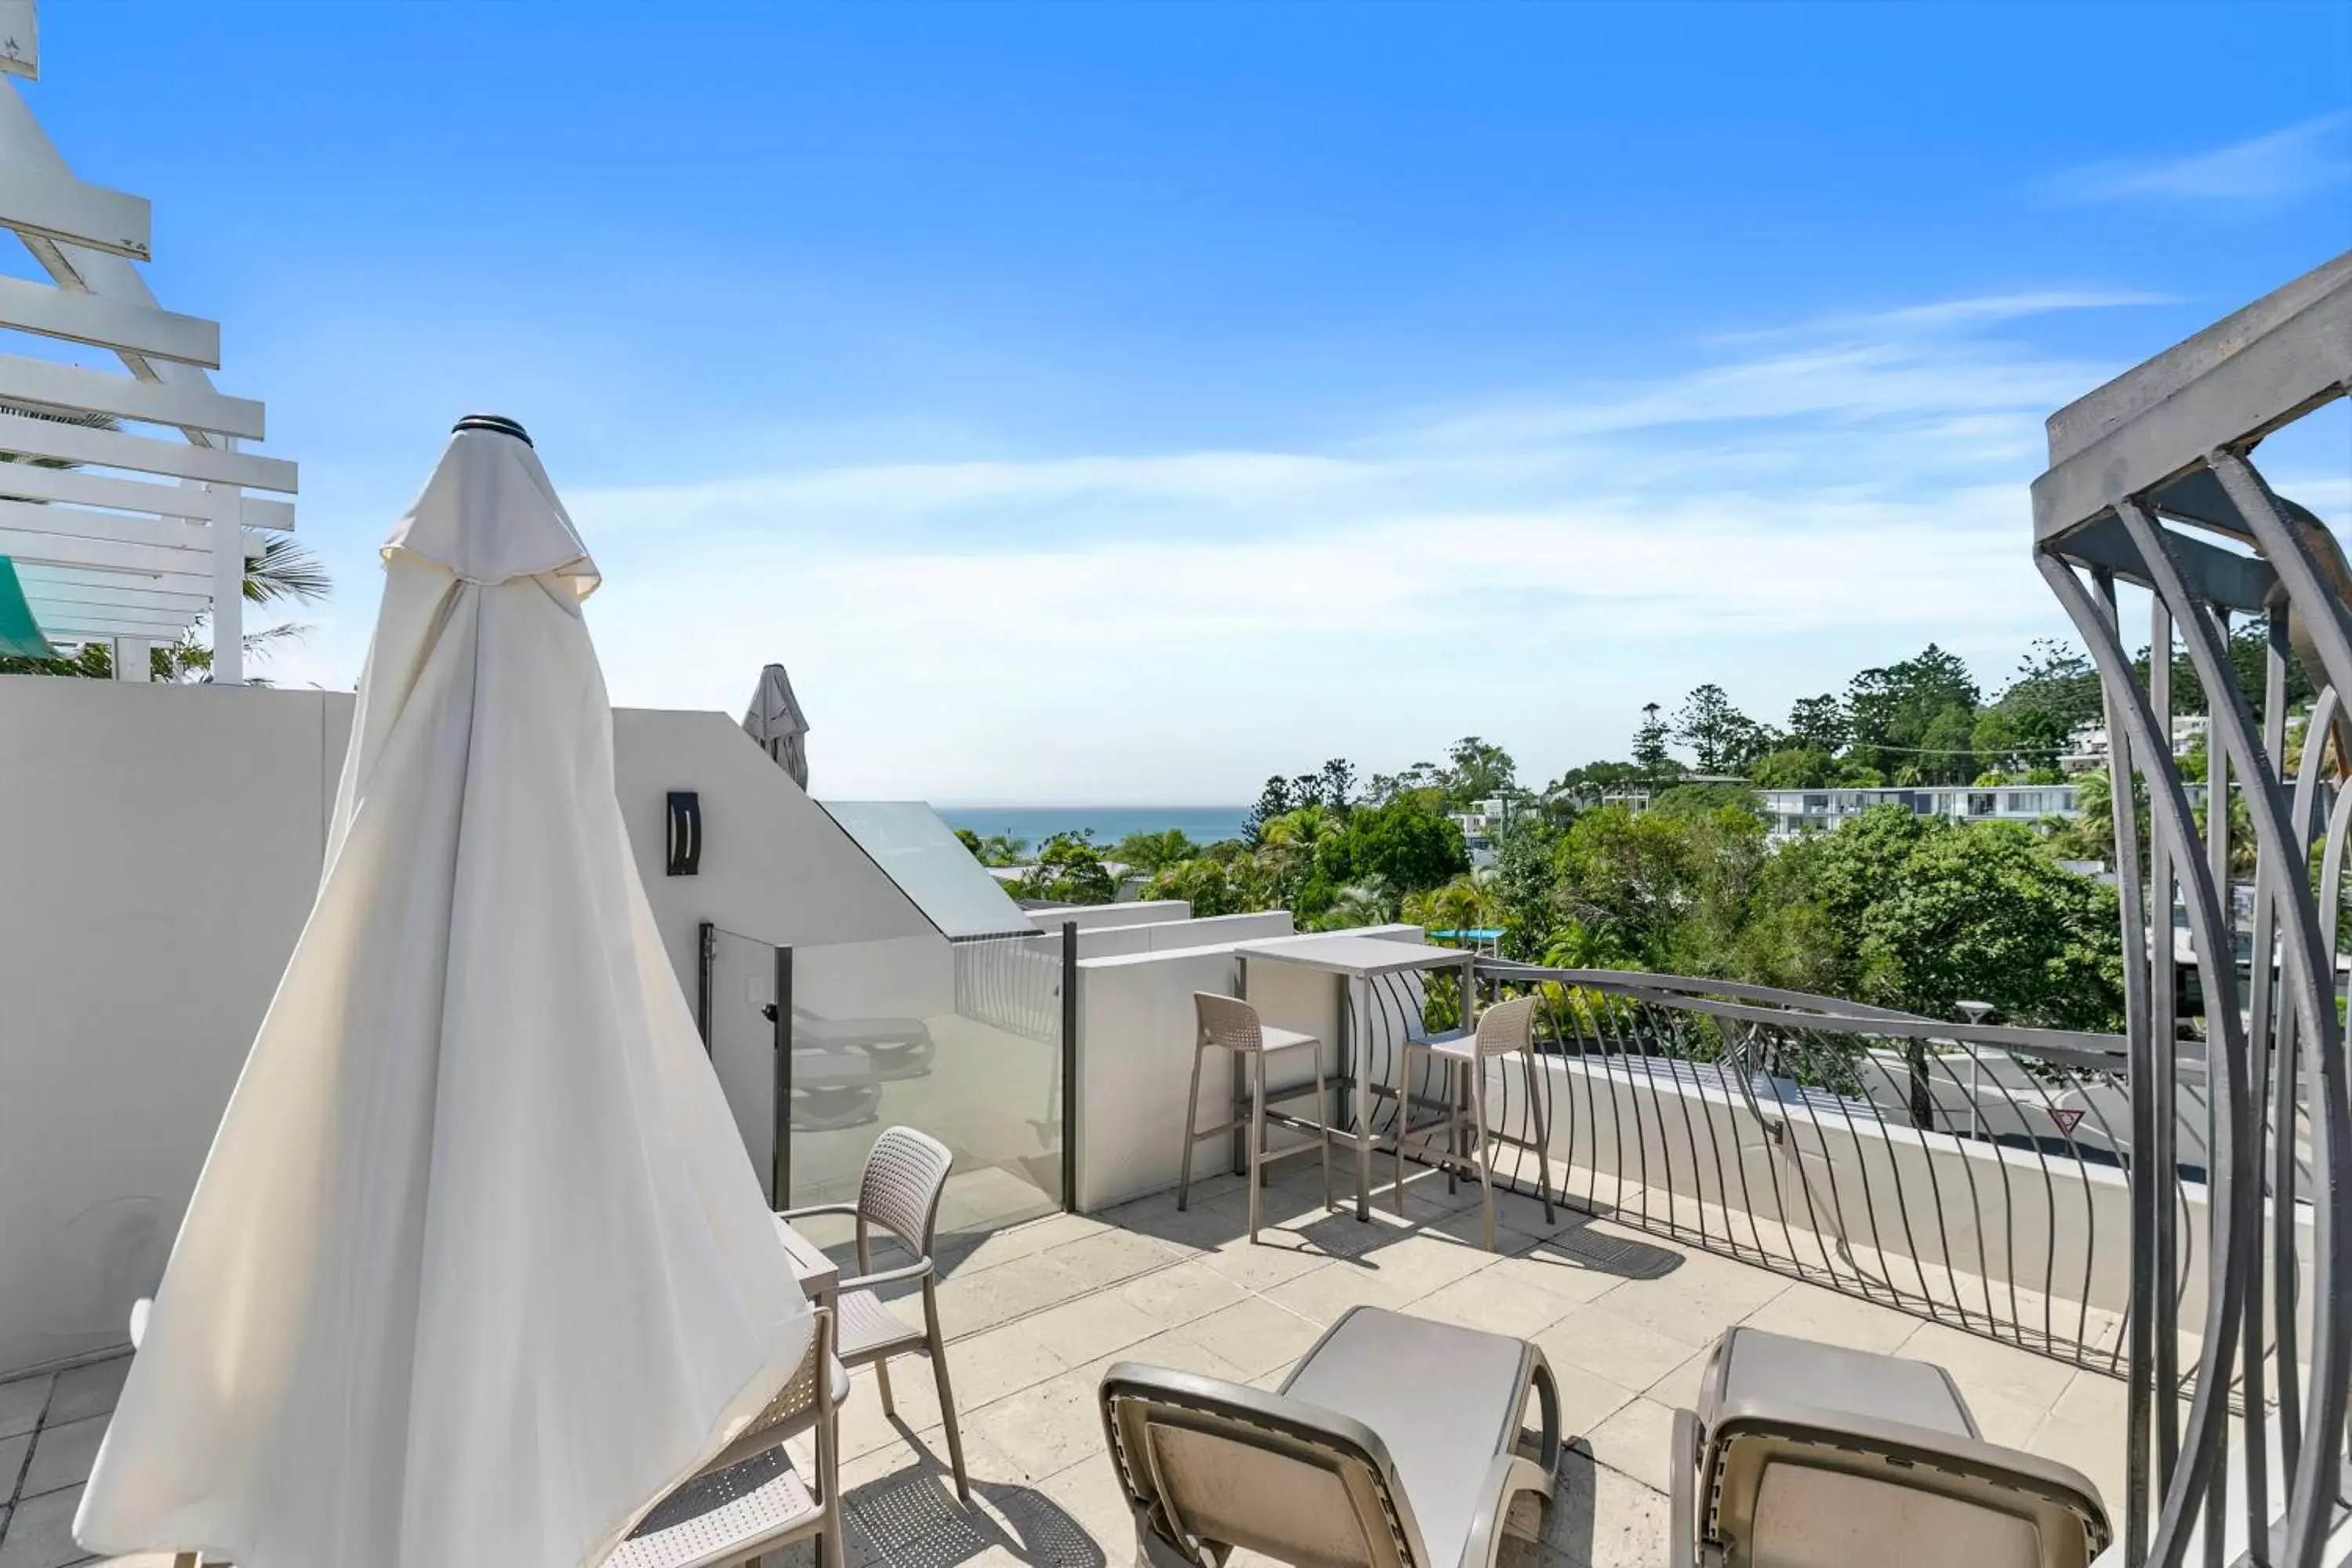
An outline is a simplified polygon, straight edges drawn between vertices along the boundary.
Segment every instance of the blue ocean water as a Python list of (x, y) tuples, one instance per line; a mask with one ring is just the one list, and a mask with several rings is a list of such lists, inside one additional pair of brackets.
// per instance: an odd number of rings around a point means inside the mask
[(942, 808), (939, 815), (953, 827), (969, 829), (983, 837), (1010, 834), (1034, 848), (1055, 833), (1091, 829), (1095, 844), (1107, 848), (1132, 833), (1179, 829), (1197, 844), (1240, 837), (1248, 806), (1192, 805), (1151, 807), (1067, 806), (1018, 806)]

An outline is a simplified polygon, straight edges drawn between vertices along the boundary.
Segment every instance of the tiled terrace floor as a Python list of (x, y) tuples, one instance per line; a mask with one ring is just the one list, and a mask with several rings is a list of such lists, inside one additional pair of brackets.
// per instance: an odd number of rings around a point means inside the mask
[[(885, 1417), (870, 1372), (860, 1373), (842, 1421), (852, 1564), (958, 1568), (966, 1563), (1124, 1567), (1134, 1559), (1133, 1533), (1103, 1453), (1094, 1389), (1111, 1362), (1130, 1358), (1273, 1386), (1328, 1322), (1351, 1305), (1369, 1302), (1535, 1339), (1559, 1376), (1570, 1445), (1555, 1504), (1543, 1518), (1523, 1502), (1507, 1559), (1519, 1568), (1663, 1563), (1670, 1408), (1690, 1401), (1706, 1346), (1738, 1321), (1941, 1363), (1958, 1381), (1987, 1436), (2070, 1462), (2116, 1498), (2122, 1384), (1567, 1210), (1548, 1226), (1535, 1202), (1498, 1194), (1499, 1254), (1481, 1251), (1474, 1186), (1449, 1196), (1442, 1176), (1417, 1179), (1405, 1221), (1385, 1207), (1370, 1225), (1322, 1210), (1316, 1175), (1286, 1177), (1266, 1198), (1270, 1227), (1255, 1247), (1243, 1239), (1244, 1190), (1229, 1175), (1204, 1184), (1187, 1215), (1162, 1195), (1094, 1217), (1055, 1216), (997, 1233), (961, 1251), (939, 1290), (976, 1507), (967, 1513), (954, 1500), (931, 1376), (919, 1357), (896, 1363), (897, 1420)], [(128, 1361), (0, 1384), (0, 1496), (15, 1500), (0, 1529), (0, 1568), (49, 1568), (84, 1561), (68, 1536), (71, 1514)]]

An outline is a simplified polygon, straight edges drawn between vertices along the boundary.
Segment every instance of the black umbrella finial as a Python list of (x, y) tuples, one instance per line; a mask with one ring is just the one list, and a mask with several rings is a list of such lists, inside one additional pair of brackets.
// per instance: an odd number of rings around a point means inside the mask
[(507, 416), (490, 414), (470, 414), (458, 419), (453, 426), (452, 434), (471, 430), (489, 431), (511, 437), (520, 440), (528, 447), (533, 445), (530, 437), (519, 422)]

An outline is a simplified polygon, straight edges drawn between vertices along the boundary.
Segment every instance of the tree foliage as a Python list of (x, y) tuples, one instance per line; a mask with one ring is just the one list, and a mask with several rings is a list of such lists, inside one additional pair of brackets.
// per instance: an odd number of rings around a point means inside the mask
[(1092, 843), (1089, 829), (1055, 834), (1047, 839), (1032, 868), (1011, 887), (1015, 898), (1070, 904), (1102, 904), (1111, 902), (1117, 890), (1101, 857)]
[(1108, 851), (1108, 859), (1126, 867), (1131, 873), (1146, 876), (1154, 875), (1165, 867), (1198, 857), (1201, 847), (1180, 829), (1171, 828), (1154, 832), (1139, 832), (1128, 835)]

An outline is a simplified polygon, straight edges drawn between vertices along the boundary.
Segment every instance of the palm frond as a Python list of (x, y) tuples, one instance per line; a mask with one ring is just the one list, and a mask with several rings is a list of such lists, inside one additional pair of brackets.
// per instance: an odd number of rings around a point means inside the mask
[(266, 541), (260, 557), (248, 563), (244, 583), (244, 597), (248, 603), (266, 605), (280, 601), (312, 603), (325, 598), (332, 590), (331, 579), (323, 563), (308, 546), (290, 537), (277, 535)]

